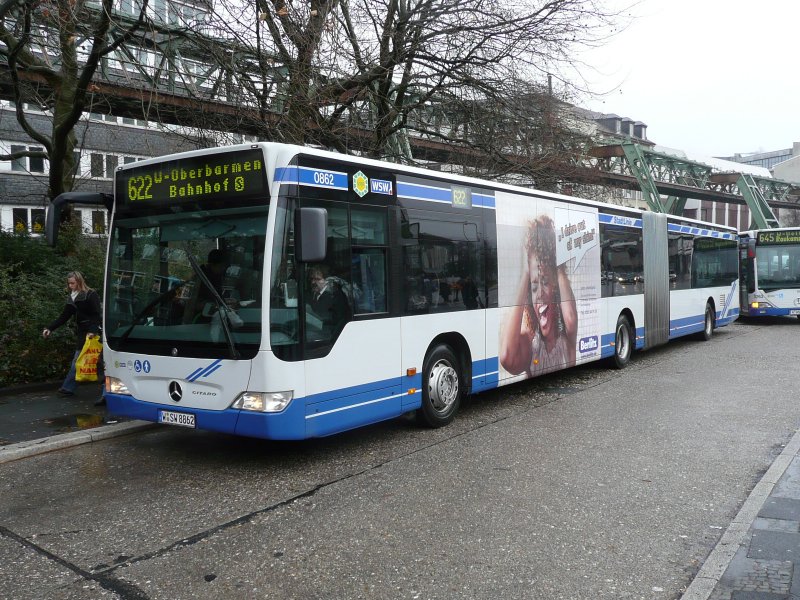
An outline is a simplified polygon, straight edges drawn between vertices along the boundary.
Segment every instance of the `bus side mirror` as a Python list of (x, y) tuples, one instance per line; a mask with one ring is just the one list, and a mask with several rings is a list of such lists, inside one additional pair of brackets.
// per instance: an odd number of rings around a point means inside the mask
[(113, 207), (113, 195), (99, 192), (64, 192), (51, 201), (46, 211), (46, 216), (45, 235), (47, 243), (52, 247), (56, 244), (63, 205), (69, 203), (74, 203), (104, 206), (108, 213), (111, 214)]
[(56, 200), (50, 203), (46, 210), (45, 229), (45, 236), (47, 244), (53, 248), (56, 244), (60, 222), (63, 202), (59, 202), (60, 195)]
[(746, 277), (747, 291), (748, 293), (752, 293), (756, 291), (755, 278), (755, 267), (754, 263), (755, 259), (756, 239), (748, 239), (747, 242)]
[(303, 207), (296, 210), (295, 235), (295, 254), (298, 262), (320, 262), (324, 260), (326, 255), (327, 233), (327, 212), (324, 208)]

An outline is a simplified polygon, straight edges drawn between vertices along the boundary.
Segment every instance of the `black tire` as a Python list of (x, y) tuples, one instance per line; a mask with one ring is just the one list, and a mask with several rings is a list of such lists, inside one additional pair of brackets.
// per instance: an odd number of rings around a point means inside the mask
[(630, 361), (633, 349), (634, 339), (630, 322), (626, 316), (620, 314), (615, 329), (615, 341), (613, 361), (614, 365), (617, 369), (622, 369), (626, 367)]
[(428, 355), (424, 364), (422, 382), (422, 404), (417, 413), (417, 417), (420, 423), (430, 427), (437, 428), (449, 424), (453, 419), (459, 408), (465, 392), (465, 385), (460, 369), (461, 365), (453, 351), (449, 346), (443, 344), (435, 347)]
[(715, 325), (715, 314), (710, 301), (706, 306), (705, 310), (703, 331), (698, 335), (699, 339), (706, 341), (711, 339)]

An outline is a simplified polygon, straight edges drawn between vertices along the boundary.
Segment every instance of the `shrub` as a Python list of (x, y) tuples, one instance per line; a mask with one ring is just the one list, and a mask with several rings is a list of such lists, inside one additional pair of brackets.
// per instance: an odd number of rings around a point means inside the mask
[(80, 270), (91, 287), (101, 290), (104, 261), (104, 244), (96, 239), (82, 238), (74, 245), (69, 256), (65, 256), (46, 245), (42, 239), (13, 233), (0, 232), (0, 315), (4, 315), (0, 323), (0, 387), (24, 383), (60, 380), (66, 374), (74, 352), (74, 320), (54, 333), (47, 341), (41, 337), (42, 329), (59, 315), (64, 307), (67, 291), (65, 283), (66, 274), (73, 270)]

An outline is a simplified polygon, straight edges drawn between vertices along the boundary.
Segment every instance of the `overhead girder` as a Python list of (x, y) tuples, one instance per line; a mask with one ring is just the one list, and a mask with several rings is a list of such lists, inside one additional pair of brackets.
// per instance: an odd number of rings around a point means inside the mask
[[(755, 224), (760, 228), (778, 227), (779, 223), (770, 206), (800, 208), (800, 187), (788, 182), (741, 173), (715, 173), (709, 165), (657, 152), (635, 143), (624, 143), (617, 145), (602, 146), (591, 149), (589, 154), (595, 162), (595, 168), (636, 179), (651, 211), (681, 214), (688, 198), (745, 204), (749, 207)], [(664, 195), (671, 196), (665, 203), (660, 197)]]

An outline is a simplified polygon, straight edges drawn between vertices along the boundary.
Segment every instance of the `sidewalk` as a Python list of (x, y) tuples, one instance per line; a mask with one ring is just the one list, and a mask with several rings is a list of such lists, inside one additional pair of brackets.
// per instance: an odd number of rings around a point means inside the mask
[(706, 561), (681, 600), (787, 600), (800, 598), (800, 455), (800, 431), (798, 431), (756, 486)]
[(100, 385), (95, 383), (79, 386), (74, 397), (62, 397), (57, 394), (59, 383), (0, 389), (0, 463), (71, 446), (125, 434), (153, 425), (138, 421), (127, 421), (107, 415), (105, 407), (93, 405), (99, 399)]

